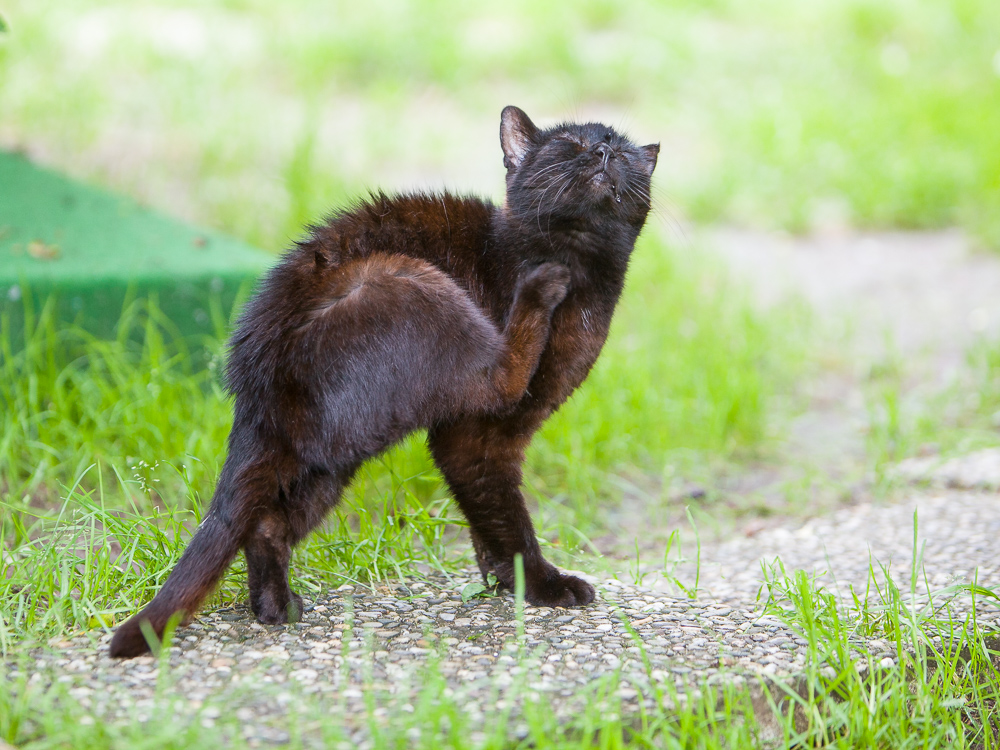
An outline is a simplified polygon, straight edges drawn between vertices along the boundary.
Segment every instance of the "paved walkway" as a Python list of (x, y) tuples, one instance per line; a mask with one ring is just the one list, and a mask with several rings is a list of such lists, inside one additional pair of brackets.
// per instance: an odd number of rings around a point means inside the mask
[[(28, 678), (36, 687), (58, 684), (90, 711), (102, 716), (143, 718), (169, 711), (181, 721), (215, 722), (223, 714), (237, 716), (246, 738), (265, 743), (284, 742), (290, 707), (309, 703), (295, 696), (318, 694), (324, 707), (340, 716), (352, 743), (363, 743), (370, 734), (367, 703), (373, 697), (385, 721), (428, 697), (457, 706), (475, 726), (485, 727), (502, 712), (534, 703), (565, 717), (604, 703), (607, 710), (637, 711), (640, 705), (671, 698), (672, 690), (722, 681), (795, 676), (804, 663), (807, 641), (777, 618), (762, 615), (757, 596), (762, 581), (761, 564), (780, 556), (787, 568), (815, 572), (823, 585), (843, 598), (867, 585), (869, 562), (886, 564), (900, 588), (908, 592), (915, 509), (924, 571), (917, 589), (925, 594), (924, 579), (944, 604), (940, 589), (977, 578), (981, 585), (1000, 587), (1000, 566), (994, 543), (1000, 534), (1000, 494), (977, 488), (914, 489), (903, 503), (846, 507), (827, 517), (766, 530), (702, 549), (699, 597), (679, 596), (670, 581), (651, 574), (640, 588), (614, 580), (596, 581), (600, 595), (595, 605), (577, 610), (526, 607), (522, 623), (517, 618), (511, 594), (462, 602), (461, 589), (478, 576), (431, 580), (373, 590), (344, 586), (308, 604), (304, 622), (286, 628), (260, 626), (245, 607), (205, 612), (194, 624), (177, 632), (166, 671), (152, 656), (121, 662), (107, 658), (107, 636), (96, 643), (86, 636), (51, 644), (7, 665), (9, 679)], [(891, 642), (858, 640), (879, 667), (892, 667), (898, 657)], [(1000, 605), (981, 596), (976, 607), (981, 629), (1000, 632)], [(967, 460), (979, 466), (978, 480), (999, 455), (985, 452)], [(950, 603), (958, 618), (970, 612), (971, 600), (966, 595)], [(695, 570), (690, 563), (673, 571), (680, 580), (693, 583)], [(929, 481), (955, 482), (931, 471)], [(514, 732), (527, 732), (527, 725), (516, 718)], [(1000, 486), (1000, 472), (989, 477)]]

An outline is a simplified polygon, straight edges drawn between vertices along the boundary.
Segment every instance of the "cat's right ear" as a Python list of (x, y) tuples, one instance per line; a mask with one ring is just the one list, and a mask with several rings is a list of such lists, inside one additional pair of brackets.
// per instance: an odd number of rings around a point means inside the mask
[(504, 154), (504, 166), (509, 170), (518, 168), (530, 147), (532, 140), (538, 130), (527, 115), (520, 109), (514, 106), (506, 106), (502, 112), (501, 117), (500, 137), (502, 149)]
[(641, 147), (640, 151), (644, 157), (645, 167), (647, 175), (651, 176), (655, 168), (660, 147), (659, 142)]

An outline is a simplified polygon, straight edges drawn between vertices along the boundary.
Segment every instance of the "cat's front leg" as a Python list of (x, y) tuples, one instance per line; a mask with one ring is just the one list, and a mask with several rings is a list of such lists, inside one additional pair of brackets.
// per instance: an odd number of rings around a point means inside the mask
[(520, 553), (524, 565), (526, 601), (537, 606), (576, 606), (591, 603), (595, 596), (594, 587), (579, 578), (564, 574), (543, 558), (520, 487), (524, 451), (534, 430), (529, 427), (535, 420), (527, 420), (521, 417), (471, 417), (445, 425), (437, 425), (429, 431), (428, 442), (435, 461), (469, 523), (480, 569), (484, 577), (492, 571), (503, 585), (511, 589), (515, 587), (514, 557)]

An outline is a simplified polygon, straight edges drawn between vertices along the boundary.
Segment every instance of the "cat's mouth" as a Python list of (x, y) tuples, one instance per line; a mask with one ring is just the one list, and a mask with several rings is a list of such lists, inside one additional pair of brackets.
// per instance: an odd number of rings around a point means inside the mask
[(606, 169), (602, 168), (591, 178), (593, 182), (599, 185), (606, 185), (614, 199), (616, 203), (621, 203), (622, 197), (622, 189), (621, 182), (608, 173)]

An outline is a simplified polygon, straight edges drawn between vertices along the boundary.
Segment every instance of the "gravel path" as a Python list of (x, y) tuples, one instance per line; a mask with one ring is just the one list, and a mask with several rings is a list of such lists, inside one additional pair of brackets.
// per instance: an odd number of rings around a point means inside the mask
[[(846, 507), (822, 517), (760, 529), (703, 548), (699, 573), (702, 596), (738, 606), (752, 601), (763, 582), (762, 566), (770, 567), (779, 556), (787, 571), (802, 570), (814, 576), (824, 588), (838, 595), (845, 604), (850, 601), (850, 588), (864, 593), (872, 567), (880, 584), (886, 580), (881, 566), (886, 566), (900, 591), (909, 592), (916, 520), (918, 549), (926, 576), (921, 575), (916, 590), (926, 595), (928, 583), (932, 593), (952, 585), (972, 582), (974, 575), (985, 586), (1000, 588), (1000, 553), (996, 544), (1000, 529), (1000, 449), (987, 449), (964, 457), (948, 459), (909, 459), (898, 466), (897, 475), (927, 486), (909, 490), (904, 501), (884, 504), (863, 503)], [(673, 576), (686, 585), (694, 581), (697, 567), (689, 560), (673, 569)], [(670, 580), (659, 576), (652, 584), (653, 589), (674, 592), (678, 589)], [(985, 614), (994, 619), (1000, 610), (988, 601), (981, 603)], [(956, 611), (966, 611), (968, 602), (958, 601)]]
[(298, 692), (327, 694), (330, 707), (353, 732), (351, 742), (361, 743), (368, 735), (366, 701), (376, 695), (384, 717), (412, 709), (426, 689), (460, 707), (475, 727), (497, 712), (535, 702), (566, 717), (602, 702), (596, 692), (609, 691), (609, 711), (619, 698), (628, 713), (654, 700), (653, 682), (660, 690), (725, 679), (739, 679), (742, 664), (765, 674), (791, 674), (802, 664), (805, 642), (776, 619), (761, 617), (750, 607), (721, 606), (708, 600), (682, 600), (612, 580), (597, 581), (599, 600), (580, 611), (526, 606), (521, 626), (511, 594), (462, 602), (461, 588), (477, 576), (466, 579), (420, 582), (379, 590), (345, 586), (307, 605), (303, 621), (293, 626), (266, 627), (256, 623), (245, 606), (203, 613), (194, 624), (178, 630), (169, 657), (168, 691), (160, 681), (162, 665), (151, 656), (120, 662), (107, 657), (107, 635), (96, 642), (86, 635), (34, 650), (28, 659), (8, 666), (10, 678), (27, 677), (39, 687), (58, 681), (89, 712), (107, 718), (139, 717), (140, 722), (163, 712), (162, 695), (184, 696), (169, 708), (179, 717), (213, 723), (221, 705), (240, 719), (247, 737), (274, 742), (287, 740), (287, 732), (278, 728)]
[[(145, 718), (172, 713), (178, 720), (213, 725), (223, 713), (235, 716), (245, 737), (255, 743), (282, 743), (288, 739), (288, 713), (304, 702), (298, 696), (315, 693), (347, 730), (349, 746), (363, 747), (371, 732), (366, 704), (376, 696), (376, 718), (387, 722), (407, 713), (427, 695), (459, 707), (475, 728), (506, 710), (521, 712), (526, 701), (565, 717), (605, 702), (605, 710), (633, 712), (677, 688), (721, 681), (793, 677), (805, 663), (806, 641), (776, 618), (762, 615), (756, 596), (762, 580), (760, 564), (780, 555), (787, 568), (823, 573), (822, 584), (843, 596), (849, 584), (865, 587), (870, 556), (888, 565), (901, 588), (908, 591), (915, 507), (918, 511), (920, 540), (926, 540), (923, 561), (932, 590), (971, 580), (977, 569), (980, 584), (1000, 587), (995, 541), (1000, 533), (1000, 496), (991, 491), (953, 489), (927, 492), (916, 490), (906, 503), (847, 507), (825, 518), (769, 529), (702, 549), (700, 592), (695, 601), (678, 595), (669, 580), (650, 574), (642, 588), (615, 580), (595, 581), (600, 595), (595, 605), (574, 611), (526, 606), (521, 625), (511, 594), (462, 601), (461, 588), (479, 577), (438, 578), (380, 589), (345, 586), (307, 604), (304, 622), (288, 627), (260, 626), (245, 607), (205, 612), (195, 623), (177, 632), (166, 671), (153, 656), (118, 663), (106, 657), (108, 637), (83, 636), (44, 647), (7, 666), (9, 678), (27, 677), (38, 686), (58, 683), (89, 712), (106, 718)], [(993, 599), (978, 600), (979, 625), (986, 631), (1000, 631), (1000, 608)], [(879, 667), (892, 667), (897, 659), (893, 644), (875, 640), (863, 644)], [(984, 452), (968, 459), (966, 469), (979, 481), (998, 455)], [(693, 583), (695, 568), (689, 562), (673, 571), (678, 578)], [(956, 613), (969, 612), (969, 598), (954, 601)], [(515, 718), (513, 732), (527, 732), (527, 725)]]

